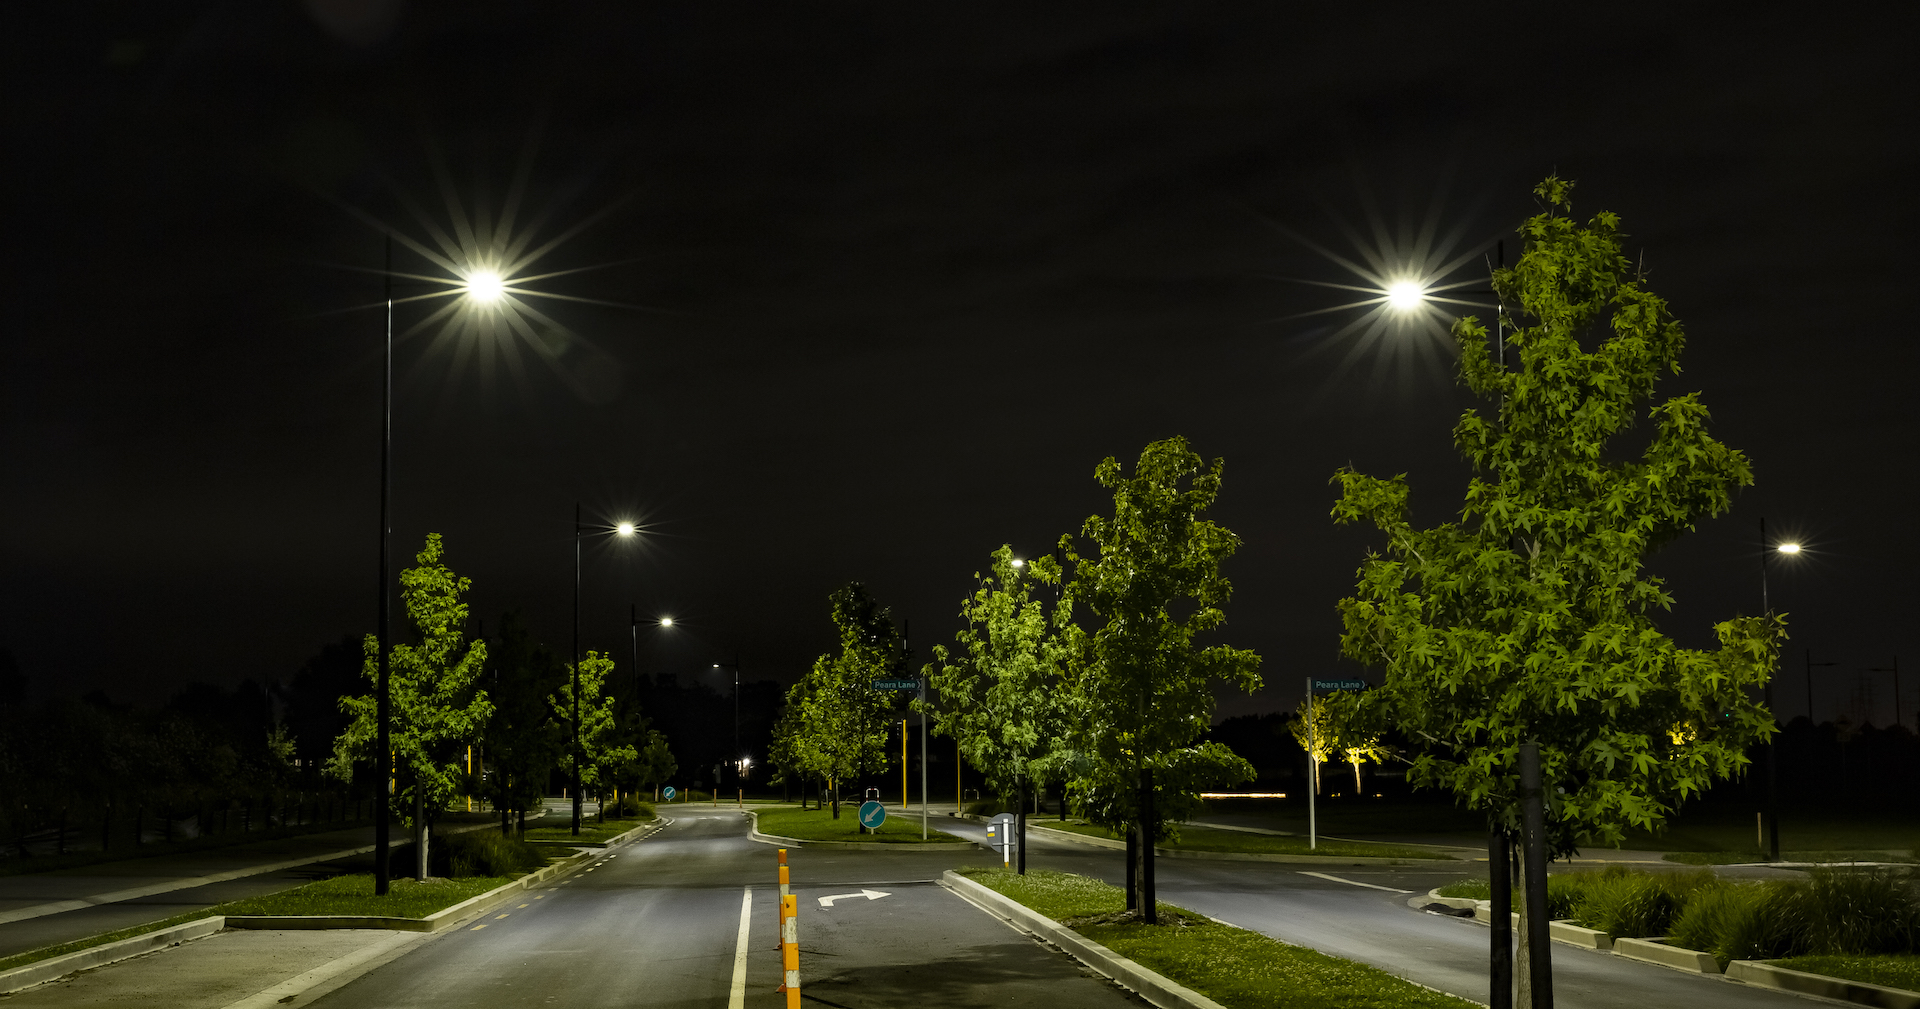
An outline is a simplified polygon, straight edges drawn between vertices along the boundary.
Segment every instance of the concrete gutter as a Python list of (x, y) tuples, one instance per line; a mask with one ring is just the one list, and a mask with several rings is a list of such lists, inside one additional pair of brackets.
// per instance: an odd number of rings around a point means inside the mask
[(944, 842), (853, 842), (808, 840), (765, 834), (759, 831), (757, 824), (757, 812), (744, 809), (744, 814), (750, 818), (750, 839), (757, 842), (791, 848), (811, 848), (831, 850), (886, 851), (894, 852), (911, 851), (968, 851), (980, 847), (973, 841)]
[(1134, 992), (1159, 1009), (1227, 1009), (1219, 1003), (1105, 947), (1009, 898), (948, 869), (939, 880), (940, 884), (983, 910), (1051, 943), (1088, 966)]
[(1889, 1009), (1920, 1009), (1920, 993), (1779, 967), (1764, 962), (1748, 960), (1733, 960), (1724, 974), (1728, 978), (1756, 986), (1799, 994), (1810, 995)]
[(10, 993), (62, 977), (68, 974), (169, 947), (217, 933), (223, 928), (223, 918), (214, 916), (176, 926), (42, 960), (0, 973), (0, 994)]

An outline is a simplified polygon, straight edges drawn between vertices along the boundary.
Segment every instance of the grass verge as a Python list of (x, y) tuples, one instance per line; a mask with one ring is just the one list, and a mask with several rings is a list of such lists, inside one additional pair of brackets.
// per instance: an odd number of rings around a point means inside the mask
[[(1187, 825), (1181, 827), (1180, 841), (1159, 846), (1177, 850), (1342, 857), (1375, 857), (1430, 860), (1452, 860), (1451, 856), (1431, 850), (1386, 844), (1339, 841), (1321, 839), (1316, 847), (1310, 847), (1306, 837), (1258, 834)], [(1080, 821), (1030, 820), (1029, 827), (1038, 826), (1116, 840), (1123, 838), (1106, 828)]]
[(601, 822), (582, 817), (581, 832), (577, 837), (571, 834), (570, 825), (530, 828), (525, 831), (524, 839), (530, 841), (558, 841), (603, 842), (650, 821), (652, 819), (611, 819)]
[[(772, 809), (757, 811), (758, 830), (763, 833), (806, 840), (914, 844), (921, 843), (921, 822), (919, 816), (891, 817), (884, 822), (877, 833), (868, 834), (860, 832), (856, 806), (843, 803), (839, 819), (833, 819), (830, 810)], [(927, 842), (955, 842), (963, 839), (930, 828)]]
[(1770, 961), (1773, 966), (1912, 991), (1920, 991), (1920, 954), (1885, 954), (1869, 956), (1804, 956)]
[(1024, 876), (993, 869), (964, 869), (966, 876), (1070, 927), (1087, 938), (1234, 1009), (1401, 1009), (1466, 1009), (1475, 1003), (1428, 989), (1372, 967), (1284, 943), (1250, 931), (1222, 924), (1162, 902), (1158, 905), (1163, 925), (1110, 920), (1124, 911), (1124, 890), (1085, 876), (1033, 869)]

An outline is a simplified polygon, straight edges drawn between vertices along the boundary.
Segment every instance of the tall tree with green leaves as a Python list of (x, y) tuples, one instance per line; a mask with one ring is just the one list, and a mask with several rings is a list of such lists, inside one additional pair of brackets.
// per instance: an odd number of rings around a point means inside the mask
[(1101, 625), (1085, 636), (1076, 656), (1070, 703), (1076, 711), (1069, 730), (1077, 765), (1072, 787), (1092, 820), (1130, 833), (1137, 847), (1134, 883), (1139, 911), (1148, 923), (1157, 922), (1152, 883), (1153, 843), (1177, 834), (1177, 824), (1199, 808), (1198, 791), (1252, 779), (1253, 766), (1218, 742), (1203, 742), (1215, 707), (1213, 684), (1219, 680), (1251, 693), (1261, 684), (1257, 654), (1223, 644), (1200, 646), (1198, 639), (1222, 628), (1232, 585), (1219, 571), (1241, 542), (1234, 533), (1204, 516), (1220, 493), (1224, 462), (1217, 458), (1209, 467), (1181, 436), (1146, 445), (1131, 476), (1110, 456), (1096, 467), (1095, 480), (1113, 492), (1113, 515), (1089, 517), (1081, 532), (1098, 550), (1094, 558), (1069, 557), (1076, 564), (1069, 596)]
[[(966, 760), (984, 773), (989, 787), (1020, 811), (1020, 827), (1024, 843), (1026, 800), (1055, 768), (1067, 724), (1064, 675), (1070, 652), (1070, 606), (1060, 604), (1050, 616), (1043, 599), (1034, 598), (1034, 588), (1060, 584), (1062, 568), (1049, 556), (1016, 565), (1009, 544), (994, 550), (986, 578), (975, 572), (978, 588), (962, 602), (961, 616), (967, 623), (956, 635), (956, 647), (933, 646), (934, 661), (924, 668), (939, 702), (930, 706), (937, 732), (954, 738)], [(1022, 872), (1025, 864), (1023, 843), (1019, 863)]]
[(873, 681), (904, 675), (906, 656), (889, 610), (877, 602), (862, 584), (854, 581), (831, 595), (832, 616), (840, 641), (839, 652), (820, 656), (808, 672), (789, 691), (776, 734), (776, 750), (806, 774), (828, 782), (834, 819), (839, 817), (839, 785), (851, 778), (887, 767), (887, 738), (894, 708), (894, 694), (873, 687)]
[[(1708, 413), (1697, 392), (1673, 396), (1647, 406), (1663, 373), (1678, 374), (1685, 333), (1664, 300), (1650, 291), (1622, 248), (1618, 218), (1605, 211), (1583, 224), (1571, 218), (1570, 182), (1550, 177), (1534, 190), (1545, 209), (1520, 229), (1526, 246), (1515, 267), (1493, 273), (1518, 370), (1495, 358), (1487, 329), (1471, 316), (1455, 324), (1461, 379), (1495, 411), (1469, 409), (1454, 426), (1454, 443), (1474, 469), (1458, 521), (1418, 530), (1407, 518), (1410, 489), (1403, 475), (1384, 480), (1343, 468), (1333, 519), (1342, 524), (1369, 520), (1385, 537), (1384, 552), (1368, 554), (1354, 595), (1340, 602), (1345, 656), (1384, 670), (1381, 688), (1351, 697), (1357, 716), (1394, 724), (1421, 748), (1408, 773), (1414, 784), (1447, 789), (1509, 833), (1518, 828), (1517, 748), (1531, 739), (1540, 745), (1552, 853), (1569, 853), (1583, 837), (1614, 845), (1628, 828), (1657, 830), (1679, 802), (1746, 766), (1745, 748), (1773, 732), (1772, 716), (1754, 699), (1774, 669), (1785, 623), (1774, 616), (1736, 617), (1714, 625), (1717, 649), (1681, 649), (1660, 630), (1659, 618), (1674, 602), (1662, 579), (1645, 570), (1644, 556), (1730, 507), (1732, 492), (1753, 482), (1747, 457), (1708, 436)], [(1638, 455), (1619, 443), (1643, 408), (1654, 430)]]
[(503, 614), (489, 657), (486, 687), (494, 705), (483, 734), (482, 760), (486, 771), (480, 790), (500, 813), (502, 834), (518, 829), (523, 834), (526, 812), (539, 805), (544, 796), (552, 768), (558, 765), (567, 742), (562, 724), (554, 719), (549, 697), (567, 677), (564, 662), (534, 639), (517, 612)]
[[(444, 565), (441, 536), (429, 533), (415, 566), (400, 573), (402, 604), (417, 637), (414, 644), (395, 644), (390, 652), (390, 740), (395, 759), (395, 789), (391, 796), (392, 812), (415, 832), (416, 878), (426, 878), (431, 823), (465, 784), (465, 747), (479, 739), (493, 708), (480, 679), (487, 655), (485, 641), (465, 639), (469, 608), (463, 600), (472, 583)], [(339, 704), (352, 721), (336, 742), (329, 773), (342, 780), (351, 780), (355, 762), (373, 760), (376, 735), (377, 702), (375, 696), (342, 697)], [(370, 684), (378, 684), (378, 642), (373, 634), (364, 638), (363, 675)]]
[[(577, 759), (574, 747), (567, 747), (561, 757), (562, 764), (585, 794), (600, 796), (603, 804), (606, 791), (613, 786), (615, 775), (638, 756), (632, 733), (624, 730), (616, 711), (616, 698), (605, 691), (606, 680), (615, 670), (615, 662), (609, 655), (590, 649), (579, 664), (577, 676), (560, 680), (550, 697), (550, 706), (554, 719), (564, 724), (570, 722), (576, 709), (579, 714)], [(574, 705), (574, 683), (576, 679), (579, 687), (579, 705)]]

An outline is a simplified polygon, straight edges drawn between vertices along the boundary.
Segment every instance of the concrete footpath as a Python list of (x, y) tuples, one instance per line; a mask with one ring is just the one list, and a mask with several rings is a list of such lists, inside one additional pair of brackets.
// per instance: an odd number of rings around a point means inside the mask
[[(238, 899), (273, 892), (347, 871), (372, 871), (373, 826), (366, 825), (273, 840), (109, 862), (72, 869), (0, 877), (0, 957), (130, 927)], [(496, 821), (485, 813), (455, 813), (442, 822), (439, 831), (475, 829)], [(395, 844), (406, 841), (405, 832), (395, 829)]]
[(350, 930), (229, 930), (102, 968), (81, 972), (7, 996), (8, 1009), (43, 1009), (138, 1004), (198, 1009), (257, 1009), (304, 1003), (434, 938), (435, 934), (354, 929)]

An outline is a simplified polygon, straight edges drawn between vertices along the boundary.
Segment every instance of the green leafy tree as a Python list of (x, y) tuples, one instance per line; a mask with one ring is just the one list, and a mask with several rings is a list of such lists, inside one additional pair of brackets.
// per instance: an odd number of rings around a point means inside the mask
[(1333, 517), (1340, 524), (1369, 521), (1385, 536), (1384, 552), (1370, 553), (1360, 569), (1356, 593), (1341, 602), (1344, 655), (1384, 670), (1383, 686), (1352, 699), (1358, 715), (1392, 723), (1421, 749), (1408, 772), (1414, 784), (1447, 789), (1509, 833), (1519, 828), (1517, 749), (1530, 739), (1540, 745), (1552, 854), (1569, 853), (1583, 836), (1616, 844), (1626, 828), (1657, 829), (1680, 801), (1746, 765), (1745, 748), (1772, 732), (1772, 716), (1753, 700), (1772, 673), (1785, 625), (1775, 617), (1738, 617), (1715, 625), (1717, 649), (1677, 648), (1656, 623), (1673, 601), (1662, 580), (1645, 571), (1643, 556), (1729, 507), (1732, 491), (1752, 482), (1747, 458), (1707, 435), (1708, 412), (1696, 392), (1667, 398), (1648, 409), (1652, 436), (1636, 458), (1617, 445), (1665, 372), (1678, 373), (1684, 333), (1665, 301), (1648, 290), (1623, 251), (1617, 216), (1603, 212), (1582, 225), (1570, 216), (1570, 183), (1551, 177), (1534, 190), (1545, 209), (1522, 227), (1526, 248), (1515, 267), (1493, 273), (1519, 370), (1493, 358), (1486, 328), (1470, 316), (1454, 325), (1461, 379), (1497, 411), (1468, 410), (1454, 427), (1455, 444), (1474, 469), (1458, 520), (1420, 530), (1407, 519), (1409, 488), (1403, 475), (1384, 480), (1343, 468)]
[[(479, 738), (494, 708), (480, 681), (486, 658), (486, 642), (465, 639), (469, 608), (463, 600), (472, 583), (444, 565), (441, 536), (430, 533), (414, 567), (400, 573), (402, 605), (419, 641), (415, 644), (394, 644), (389, 660), (390, 741), (394, 756), (395, 787), (391, 797), (392, 812), (416, 833), (416, 877), (425, 878), (431, 823), (466, 783), (465, 747)], [(342, 780), (351, 780), (355, 762), (374, 760), (377, 735), (377, 697), (371, 695), (341, 698), (341, 708), (353, 719), (336, 742), (329, 773)], [(377, 687), (379, 642), (370, 634), (364, 641), (363, 677)]]
[[(637, 750), (631, 733), (624, 728), (616, 710), (616, 698), (605, 691), (607, 677), (615, 671), (615, 662), (606, 654), (589, 650), (579, 665), (577, 680), (579, 687), (579, 767), (574, 769), (575, 755), (570, 747), (564, 751), (561, 760), (585, 794), (592, 793), (604, 800), (605, 794), (614, 784), (618, 772), (637, 757)], [(559, 683), (549, 699), (554, 719), (563, 723), (570, 722), (574, 711), (574, 678), (570, 676)]]
[(523, 833), (526, 812), (541, 804), (552, 769), (559, 764), (567, 738), (562, 725), (554, 719), (548, 698), (566, 678), (565, 665), (549, 650), (537, 643), (516, 612), (503, 615), (493, 647), (489, 652), (488, 697), (494, 704), (483, 734), (484, 777), (479, 788), (500, 814), (503, 835), (516, 827)]
[(678, 766), (672, 754), (667, 736), (659, 730), (649, 729), (645, 731), (644, 744), (639, 746), (634, 760), (630, 764), (630, 778), (645, 790), (655, 790), (677, 772)]
[[(1070, 701), (1076, 711), (1069, 734), (1076, 752), (1073, 789), (1092, 820), (1133, 834), (1139, 847), (1136, 881), (1151, 880), (1152, 843), (1175, 834), (1177, 823), (1198, 809), (1200, 789), (1252, 779), (1253, 766), (1218, 742), (1203, 742), (1214, 712), (1213, 682), (1221, 680), (1250, 693), (1260, 685), (1257, 654), (1218, 643), (1200, 648), (1196, 639), (1222, 628), (1232, 585), (1218, 570), (1241, 542), (1232, 532), (1203, 516), (1220, 492), (1224, 462), (1216, 459), (1209, 468), (1181, 437), (1148, 444), (1130, 476), (1111, 456), (1097, 466), (1094, 478), (1113, 493), (1113, 515), (1089, 517), (1082, 530), (1099, 552), (1092, 560), (1076, 556), (1071, 598), (1103, 624), (1079, 641)], [(1136, 903), (1147, 921), (1156, 921), (1153, 893), (1147, 885)]]
[(872, 682), (903, 674), (905, 660), (899, 636), (887, 608), (877, 603), (863, 585), (854, 581), (831, 595), (832, 616), (840, 641), (839, 653), (820, 656), (803, 678), (790, 689), (776, 732), (776, 752), (806, 775), (827, 781), (834, 819), (839, 817), (839, 785), (848, 779), (887, 767), (887, 737), (895, 702), (891, 692), (875, 689)]
[(1062, 631), (1067, 627), (1071, 607), (1060, 605), (1050, 619), (1043, 600), (1033, 598), (1034, 587), (1059, 584), (1061, 567), (1049, 556), (1016, 567), (1010, 545), (993, 551), (987, 577), (974, 576), (980, 587), (962, 602), (963, 629), (957, 633), (954, 650), (938, 644), (925, 671), (940, 703), (928, 706), (936, 718), (936, 731), (955, 739), (966, 760), (984, 773), (989, 787), (1020, 812), (1023, 831), (1026, 799), (1054, 768), (1066, 727), (1066, 704), (1062, 688), (1070, 643)]

